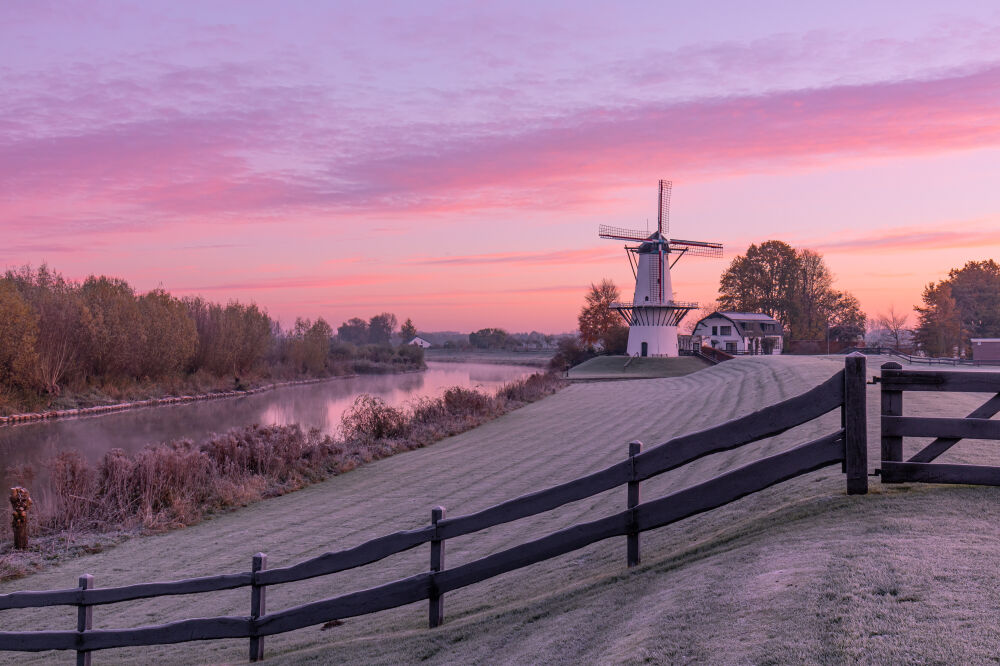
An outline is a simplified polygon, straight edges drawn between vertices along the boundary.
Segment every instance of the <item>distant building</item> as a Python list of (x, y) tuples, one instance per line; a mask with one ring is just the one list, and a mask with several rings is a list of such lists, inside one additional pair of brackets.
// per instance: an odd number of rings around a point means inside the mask
[(973, 361), (1000, 361), (1000, 338), (971, 338), (972, 348)]
[(409, 345), (413, 345), (421, 347), (426, 349), (432, 346), (432, 344), (426, 340), (418, 336), (417, 336), (407, 343)]
[(724, 351), (731, 354), (762, 354), (769, 355), (783, 353), (782, 325), (772, 317), (760, 313), (716, 312), (698, 321), (692, 332), (692, 336), (696, 338), (700, 337), (703, 345)]

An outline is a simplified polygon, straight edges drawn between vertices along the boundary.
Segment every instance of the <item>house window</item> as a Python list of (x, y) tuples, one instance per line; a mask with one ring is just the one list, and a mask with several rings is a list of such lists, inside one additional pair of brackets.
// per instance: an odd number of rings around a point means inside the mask
[(712, 334), (713, 336), (718, 335), (718, 326), (712, 326)]
[(726, 352), (731, 353), (733, 353), (737, 351), (735, 342), (726, 342)]
[(720, 334), (724, 336), (727, 336), (732, 335), (732, 327), (730, 326), (721, 326), (720, 329)]

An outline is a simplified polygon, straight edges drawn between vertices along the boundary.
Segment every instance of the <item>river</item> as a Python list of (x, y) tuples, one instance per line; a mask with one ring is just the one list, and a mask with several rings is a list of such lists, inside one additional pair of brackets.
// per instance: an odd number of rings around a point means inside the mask
[(333, 379), (326, 382), (284, 387), (248, 396), (142, 408), (115, 413), (0, 426), (0, 478), (5, 489), (10, 475), (5, 472), (10, 466), (28, 464), (41, 473), (44, 462), (61, 450), (76, 449), (88, 460), (95, 461), (113, 447), (135, 452), (148, 444), (187, 438), (200, 442), (213, 434), (252, 424), (299, 424), (306, 428), (317, 428), (328, 434), (335, 434), (340, 426), (341, 416), (359, 394), (369, 393), (397, 406), (422, 397), (438, 397), (447, 388), (455, 386), (491, 391), (502, 384), (522, 378), (539, 370), (528, 366), (469, 363), (428, 362), (426, 371), (416, 373), (372, 375)]

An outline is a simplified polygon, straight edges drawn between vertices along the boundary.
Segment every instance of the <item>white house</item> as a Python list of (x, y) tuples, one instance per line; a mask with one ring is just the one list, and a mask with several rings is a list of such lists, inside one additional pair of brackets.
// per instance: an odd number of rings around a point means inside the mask
[(416, 337), (406, 344), (418, 346), (426, 349), (432, 346), (430, 342), (418, 336)]
[(700, 337), (703, 345), (733, 354), (780, 354), (782, 350), (782, 325), (772, 317), (760, 313), (716, 312), (698, 321), (693, 330), (692, 336)]

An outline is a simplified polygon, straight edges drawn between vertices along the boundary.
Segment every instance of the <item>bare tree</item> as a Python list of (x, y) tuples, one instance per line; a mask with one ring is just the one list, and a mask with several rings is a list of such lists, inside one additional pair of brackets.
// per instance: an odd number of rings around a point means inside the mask
[(890, 306), (887, 313), (881, 313), (876, 316), (876, 321), (877, 325), (885, 330), (893, 340), (895, 349), (900, 349), (901, 345), (902, 334), (906, 329), (909, 319), (909, 313), (899, 313), (895, 311), (894, 306)]

